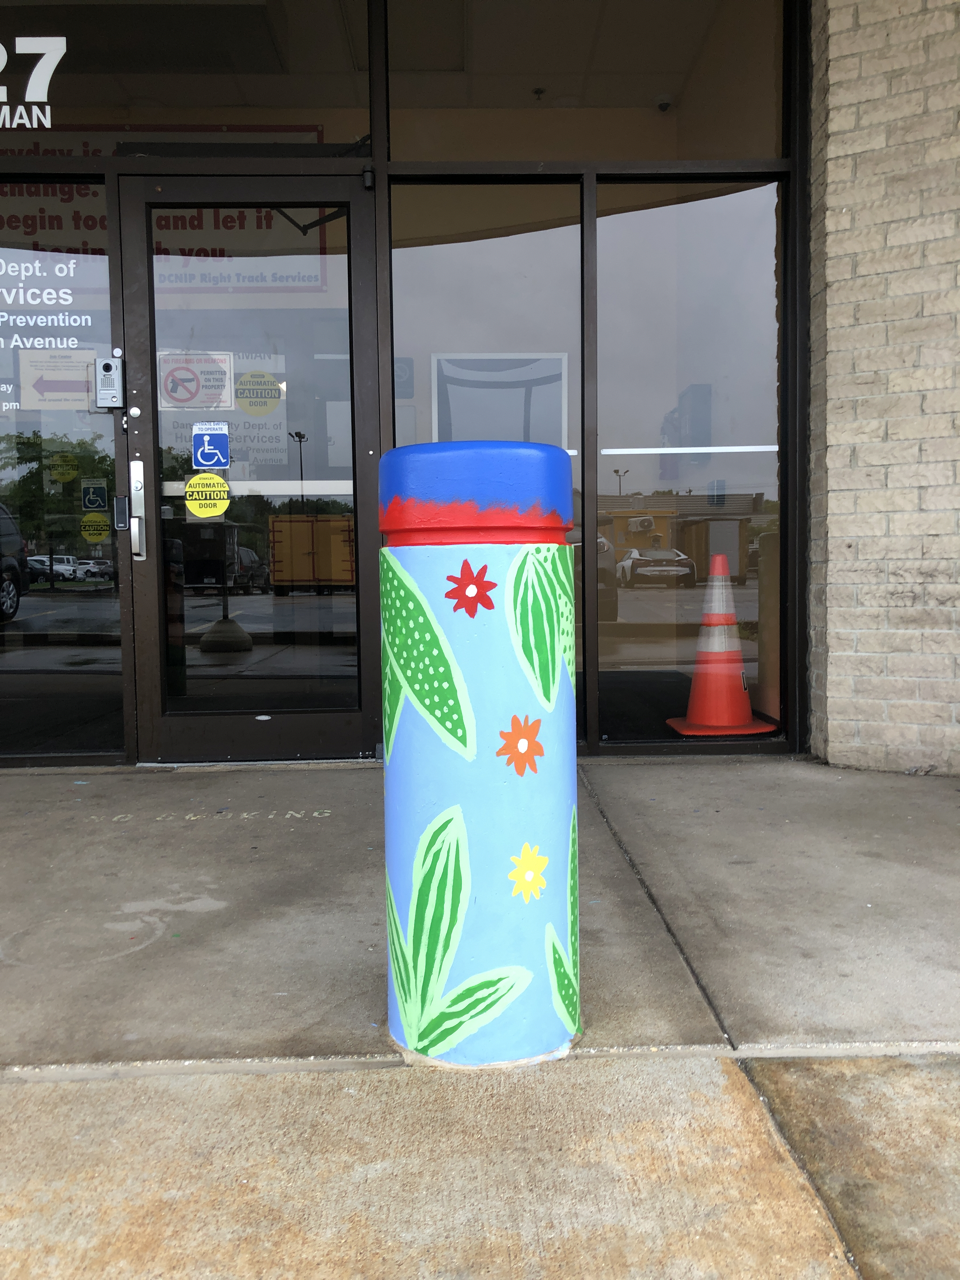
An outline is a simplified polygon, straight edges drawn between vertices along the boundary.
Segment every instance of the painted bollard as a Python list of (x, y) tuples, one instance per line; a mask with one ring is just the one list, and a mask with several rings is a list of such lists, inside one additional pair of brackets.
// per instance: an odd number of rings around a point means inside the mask
[(573, 549), (564, 536), (573, 524), (571, 464), (565, 451), (551, 446), (498, 441), (410, 445), (385, 454), (380, 466), (381, 592), (390, 1033), (406, 1049), (442, 1062), (469, 1066), (518, 1061), (564, 1053), (580, 1029)]

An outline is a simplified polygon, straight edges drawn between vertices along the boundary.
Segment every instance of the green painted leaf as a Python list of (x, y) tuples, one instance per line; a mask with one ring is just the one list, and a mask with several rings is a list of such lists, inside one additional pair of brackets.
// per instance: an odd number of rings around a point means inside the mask
[(413, 1015), (412, 980), (410, 960), (401, 927), (394, 897), (388, 875), (386, 883), (386, 897), (388, 940), (388, 946), (401, 1020), (407, 1042), (410, 1043), (416, 1032), (417, 1023)]
[(529, 985), (533, 973), (521, 966), (507, 966), (473, 976), (445, 996), (443, 991), (459, 944), (470, 893), (470, 873), (466, 831), (460, 806), (453, 806), (434, 819), (421, 836), (413, 863), (413, 889), (405, 941), (388, 875), (387, 882), (387, 924), (391, 966), (407, 1048), (432, 1056), (448, 1050), (501, 1014)]
[(398, 672), (382, 635), (381, 653), (384, 750), (385, 761), (389, 761), (400, 716), (406, 695)]
[(407, 935), (412, 962), (418, 1015), (422, 1024), (432, 1006), (441, 996), (460, 938), (470, 890), (470, 874), (466, 831), (460, 806), (454, 806), (442, 813), (430, 824), (421, 837), (414, 862), (412, 895)]
[(448, 642), (420, 589), (388, 548), (382, 548), (380, 553), (381, 611), (384, 644), (392, 659), (404, 693), (443, 741), (469, 761), (476, 756), (475, 719), (464, 679)]
[(548, 974), (551, 986), (554, 1007), (563, 1024), (571, 1034), (575, 1034), (580, 1030), (579, 1017), (579, 994), (578, 985), (571, 971), (570, 964), (552, 924), (547, 924), (545, 932), (545, 945)]
[(570, 963), (574, 981), (579, 991), (580, 972), (579, 965), (579, 887), (578, 864), (578, 820), (576, 804), (574, 805), (571, 818), (568, 881), (568, 928)]
[(558, 545), (553, 548), (552, 571), (558, 586), (558, 599), (560, 619), (560, 646), (574, 694), (576, 694), (576, 616), (574, 586), (574, 556), (573, 547), (568, 545)]
[(538, 699), (546, 710), (553, 710), (558, 693), (562, 662), (566, 660), (568, 673), (575, 688), (575, 639), (572, 568), (572, 548), (566, 545), (546, 545), (526, 548), (516, 556), (509, 570), (506, 592), (508, 623), (513, 644), (519, 661)]
[(418, 1043), (418, 1051), (431, 1056), (447, 1051), (501, 1014), (528, 986), (533, 976), (529, 970), (519, 966), (510, 966), (475, 975), (456, 988), (440, 1001), (421, 1031)]

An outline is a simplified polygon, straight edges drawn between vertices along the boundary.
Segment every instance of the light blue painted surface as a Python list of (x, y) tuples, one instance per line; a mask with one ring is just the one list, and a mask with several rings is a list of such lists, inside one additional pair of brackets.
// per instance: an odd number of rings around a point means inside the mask
[[(461, 940), (444, 990), (449, 991), (475, 974), (504, 966), (522, 966), (533, 975), (526, 989), (494, 1019), (437, 1058), (454, 1063), (476, 1065), (535, 1057), (564, 1049), (572, 1037), (555, 1010), (545, 952), (545, 926), (552, 923), (564, 946), (568, 946), (568, 872), (571, 817), (576, 799), (575, 699), (567, 671), (562, 671), (555, 708), (548, 713), (539, 702), (515, 652), (508, 628), (505, 591), (510, 564), (525, 546), (485, 544), (394, 548), (390, 552), (418, 585), (450, 643), (468, 689), (476, 722), (477, 755), (469, 762), (449, 747), (409, 701), (404, 705), (385, 772), (386, 862), (402, 929), (407, 932), (414, 855), (423, 832), (440, 813), (459, 804), (466, 824), (472, 884)], [(544, 749), (535, 774), (527, 769), (521, 778), (498, 752), (514, 716), (542, 721), (538, 738)], [(447, 575), (459, 575), (464, 558), (475, 572), (487, 564), (487, 578), (498, 584), (491, 594), (494, 610), (478, 609), (474, 619), (444, 596), (452, 588)], [(508, 877), (526, 842), (550, 860), (542, 872), (547, 886), (527, 903)], [(405, 1043), (391, 970), (389, 986), (389, 1027), (396, 1041)]]

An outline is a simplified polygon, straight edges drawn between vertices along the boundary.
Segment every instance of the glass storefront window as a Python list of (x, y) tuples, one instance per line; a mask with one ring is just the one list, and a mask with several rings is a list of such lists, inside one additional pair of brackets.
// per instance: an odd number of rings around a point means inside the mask
[(123, 749), (120, 625), (116, 535), (111, 524), (114, 489), (114, 414), (95, 411), (94, 360), (111, 356), (108, 261), (102, 254), (82, 251), (73, 223), (75, 213), (99, 223), (104, 203), (101, 185), (71, 181), (0, 185), (0, 677), (4, 711), (0, 721), (0, 753), (13, 755), (85, 753)]
[[(554, 444), (570, 452), (578, 512), (581, 438), (580, 191), (575, 185), (489, 184), (445, 185), (399, 185), (392, 188), (395, 425), (397, 445), (439, 440), (510, 439)], [(569, 540), (579, 545), (579, 526)]]
[(668, 5), (637, 4), (634, 0), (590, 0), (561, 6), (546, 0), (490, 0), (456, 5), (436, 0), (389, 0), (391, 149), (394, 160), (573, 160), (607, 161), (775, 157), (780, 155), (782, 20), (779, 0), (686, 0)]
[[(352, 708), (358, 706), (354, 466), (347, 209), (343, 207), (207, 208), (153, 210), (155, 332), (159, 401), (166, 640), (166, 711), (174, 712)], [(229, 252), (218, 258), (210, 254), (211, 234), (229, 242)]]
[(600, 571), (600, 730), (603, 741), (680, 740), (666, 720), (686, 715), (712, 556), (726, 556), (747, 687), (754, 710), (773, 722), (780, 721), (780, 664), (777, 187), (769, 185), (736, 188), (696, 186), (600, 185), (598, 196), (599, 449), (598, 490), (599, 531), (609, 549)]

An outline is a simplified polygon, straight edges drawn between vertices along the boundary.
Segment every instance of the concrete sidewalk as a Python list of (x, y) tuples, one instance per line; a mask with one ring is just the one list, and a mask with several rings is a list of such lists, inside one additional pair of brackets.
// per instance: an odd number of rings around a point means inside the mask
[(584, 762), (581, 813), (583, 1039), (567, 1060), (539, 1067), (471, 1073), (406, 1068), (386, 1034), (380, 769), (361, 765), (10, 773), (2, 809), (6, 837), (0, 858), (0, 1134), (0, 1273), (4, 1276), (524, 1276), (810, 1277), (852, 1275), (847, 1249), (864, 1277), (960, 1277), (960, 1057), (960, 975), (955, 938), (960, 876), (960, 784), (956, 779), (862, 774), (785, 760), (620, 760)]

